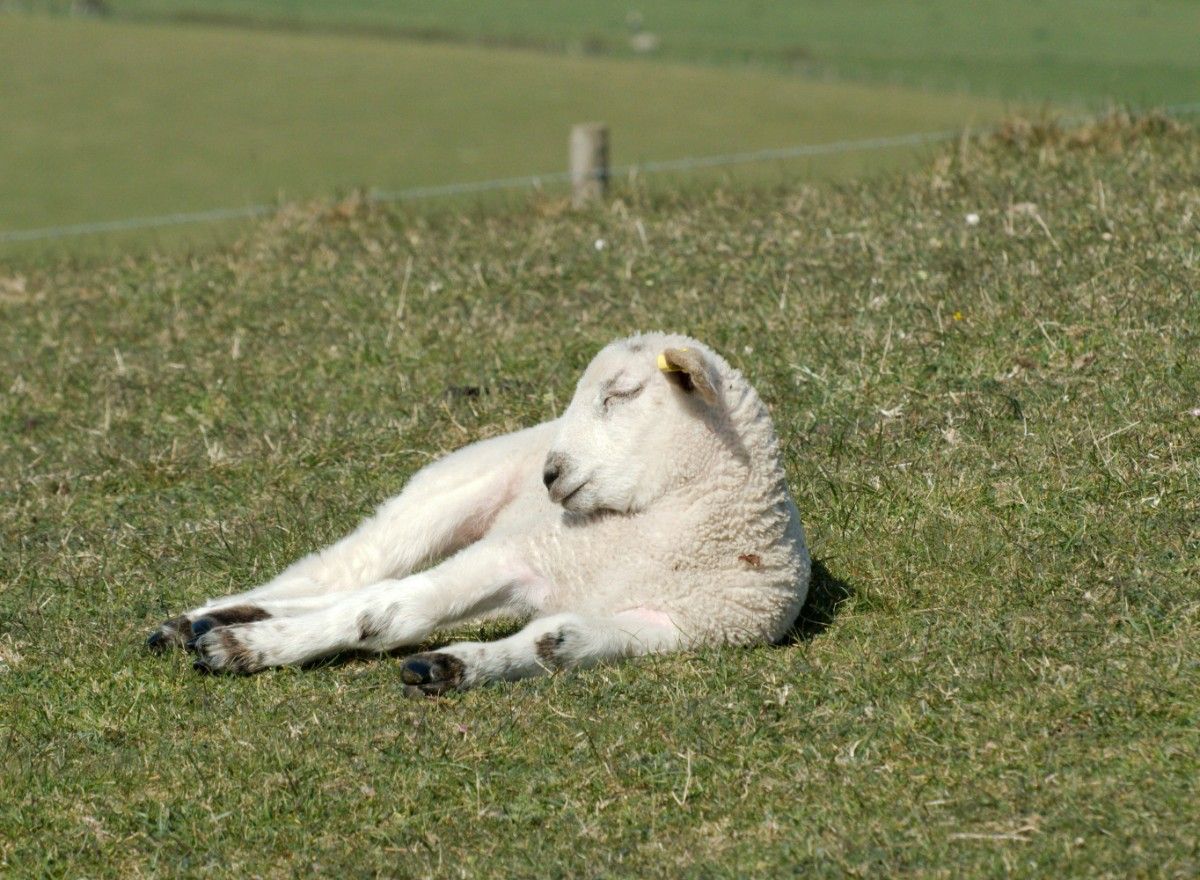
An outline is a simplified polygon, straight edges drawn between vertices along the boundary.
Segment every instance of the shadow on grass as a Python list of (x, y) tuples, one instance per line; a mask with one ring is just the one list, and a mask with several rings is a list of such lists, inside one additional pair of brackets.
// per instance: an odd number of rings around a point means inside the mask
[(831, 626), (843, 604), (854, 595), (854, 590), (849, 584), (832, 574), (821, 560), (813, 559), (812, 570), (807, 599), (795, 623), (778, 644), (791, 645), (811, 640), (821, 634)]
[(315, 659), (299, 667), (306, 670), (357, 664), (365, 664), (385, 658), (402, 659), (414, 654), (436, 650), (454, 642), (465, 641), (495, 641), (519, 632), (527, 622), (515, 618), (501, 617), (437, 632), (420, 644), (404, 646), (384, 651), (349, 650)]

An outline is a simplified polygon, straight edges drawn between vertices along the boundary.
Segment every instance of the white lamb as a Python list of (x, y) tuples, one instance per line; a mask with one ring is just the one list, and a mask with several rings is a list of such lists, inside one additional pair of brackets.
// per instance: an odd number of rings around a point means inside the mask
[(300, 664), (344, 650), (384, 651), (419, 644), (436, 631), (480, 616), (501, 614), (531, 619), (517, 634), (489, 643), (462, 642), (405, 659), (401, 675), (410, 694), (432, 694), (639, 655), (710, 645), (775, 641), (786, 633), (805, 601), (811, 564), (799, 515), (788, 490), (769, 411), (749, 383), (721, 357), (693, 338), (649, 333), (611, 343), (587, 366), (567, 411), (557, 420), (464, 447), (427, 467), (347, 538), (299, 561), (263, 587), (218, 600), (163, 624), (148, 639), (152, 649), (187, 643), (200, 670), (251, 673), (276, 665)]

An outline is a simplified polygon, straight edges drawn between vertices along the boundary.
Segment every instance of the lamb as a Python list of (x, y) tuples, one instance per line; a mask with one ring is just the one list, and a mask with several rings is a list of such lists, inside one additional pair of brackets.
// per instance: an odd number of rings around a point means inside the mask
[(770, 414), (750, 383), (709, 347), (686, 336), (653, 333), (611, 342), (588, 365), (564, 414), (557, 420), (467, 446), (426, 467), (347, 538), (300, 560), (262, 587), (217, 600), (164, 623), (147, 640), (155, 651), (182, 644), (196, 653), (195, 667), (206, 672), (253, 673), (269, 667), (301, 663), (346, 650), (386, 651), (420, 644), (437, 630), (489, 615), (517, 616), (529, 622), (512, 636), (489, 642), (461, 642), (404, 659), (401, 676), (410, 695), (428, 695), (631, 657), (722, 644), (749, 644), (779, 640), (793, 624), (806, 598), (811, 564), (800, 516), (788, 490)]

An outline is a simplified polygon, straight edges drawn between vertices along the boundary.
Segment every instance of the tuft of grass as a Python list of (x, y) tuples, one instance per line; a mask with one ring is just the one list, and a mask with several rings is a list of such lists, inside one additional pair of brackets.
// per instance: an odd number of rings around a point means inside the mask
[[(33, 260), (0, 276), (0, 863), (6, 875), (682, 875), (1194, 876), (1200, 869), (1194, 810), (1200, 773), (1200, 344), (1197, 252), (1200, 135), (1175, 125), (1117, 120), (1081, 135), (1016, 124), (1006, 137), (960, 144), (917, 173), (867, 183), (667, 194), (627, 188), (603, 208), (577, 213), (548, 198), (511, 213), (416, 214), (359, 204), (289, 209), (232, 247), (189, 257), (148, 256), (95, 267)], [(393, 658), (357, 658), (243, 679), (197, 677), (184, 657), (152, 658), (140, 648), (146, 630), (171, 611), (262, 580), (291, 559), (338, 536), (430, 459), (463, 443), (553, 416), (594, 350), (612, 337), (642, 328), (676, 328), (709, 340), (751, 377), (772, 407), (818, 566), (814, 599), (787, 645), (660, 658), (486, 689), (432, 702), (403, 701)]]

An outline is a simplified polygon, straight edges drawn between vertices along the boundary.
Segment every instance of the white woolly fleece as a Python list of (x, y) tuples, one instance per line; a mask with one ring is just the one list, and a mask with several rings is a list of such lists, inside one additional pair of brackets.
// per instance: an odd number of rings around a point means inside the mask
[(532, 619), (526, 629), (494, 643), (458, 643), (405, 661), (403, 676), (413, 692), (430, 693), (641, 654), (720, 643), (737, 644), (777, 640), (792, 625), (807, 595), (811, 564), (801, 521), (786, 484), (775, 432), (767, 408), (746, 379), (706, 345), (684, 336), (651, 332), (605, 346), (585, 370), (566, 413), (554, 421), (466, 447), (419, 471), (404, 489), (347, 538), (294, 564), (270, 583), (246, 593), (217, 600), (162, 625), (151, 637), (153, 647), (188, 640), (203, 669), (249, 672), (355, 648), (382, 650), (419, 643), (436, 630), (485, 614), (513, 614)]

